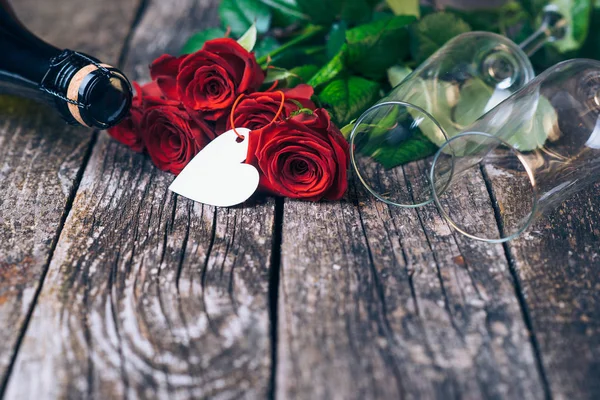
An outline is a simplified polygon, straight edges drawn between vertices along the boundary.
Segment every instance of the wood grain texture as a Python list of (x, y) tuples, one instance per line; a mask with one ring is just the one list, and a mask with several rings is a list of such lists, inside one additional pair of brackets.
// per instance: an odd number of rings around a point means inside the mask
[[(432, 205), (418, 211), (388, 206), (366, 195), (361, 188), (352, 185), (349, 198), (341, 203), (315, 204), (287, 201), (284, 214), (279, 312), (277, 391), (280, 398), (341, 399), (394, 398), (544, 398), (544, 390), (502, 246), (471, 242), (452, 232)], [(467, 204), (460, 191), (450, 198), (467, 213), (471, 206), (489, 210), (477, 223), (497, 230), (489, 198), (485, 186), (473, 204)], [(406, 179), (418, 172), (422, 165), (414, 164), (406, 169)], [(475, 189), (482, 176), (474, 175), (469, 184)]]
[[(600, 397), (600, 191), (600, 185), (596, 184), (566, 201), (556, 210), (539, 220), (521, 236), (507, 244), (512, 263), (520, 282), (520, 287), (541, 355), (542, 362), (554, 399), (596, 399)], [(501, 208), (527, 204), (530, 198), (523, 198), (523, 192), (510, 190), (510, 170), (503, 173), (488, 174), (493, 193)]]
[[(16, 97), (0, 96), (0, 319), (2, 326), (0, 333), (0, 383), (4, 380), (19, 336), (47, 265), (68, 202), (92, 139), (92, 131), (68, 126), (48, 108)], [(34, 0), (12, 1), (17, 16), (33, 31), (56, 46), (80, 49), (109, 62), (116, 62), (134, 13), (135, 1), (107, 1), (103, 4), (93, 1), (68, 0), (39, 2)], [(99, 27), (110, 27), (105, 30)]]
[[(48, 276), (14, 367), (7, 393), (9, 398), (204, 398), (265, 398), (270, 390), (271, 356), (268, 287), (274, 217), (274, 201), (270, 200), (230, 209), (215, 209), (180, 198), (167, 190), (174, 176), (155, 169), (146, 156), (134, 153), (102, 133), (93, 151), (49, 268)], [(184, 39), (195, 31), (217, 24), (215, 1), (156, 1), (148, 3), (134, 34), (124, 70), (133, 80), (148, 80), (147, 64), (163, 52), (177, 53)]]
[[(27, 102), (2, 97), (0, 103), (0, 214), (0, 373), (5, 373), (47, 264), (49, 270), (20, 347), (5, 394), (8, 399), (53, 398), (264, 398), (270, 395), (271, 360), (269, 290), (278, 263), (275, 204), (272, 198), (228, 210), (199, 205), (171, 194), (167, 188), (173, 177), (154, 168), (146, 156), (135, 154), (101, 133), (83, 175), (59, 240), (55, 239), (90, 142), (89, 132), (66, 127), (48, 112)], [(353, 182), (345, 201), (317, 204), (286, 200), (284, 208), (278, 306), (276, 396), (283, 399), (458, 398), (580, 399), (600, 397), (600, 307), (600, 250), (600, 185), (568, 201), (555, 213), (506, 246), (471, 241), (451, 230), (432, 205), (411, 211), (378, 203)], [(36, 32), (63, 46), (78, 47), (114, 63), (133, 19), (134, 1), (56, 0), (48, 1), (22, 0), (15, 9)], [(176, 52), (191, 33), (217, 23), (215, 0), (155, 0), (148, 2), (127, 54), (125, 70), (133, 79), (148, 80), (147, 63), (164, 52)], [(451, 208), (484, 234), (498, 230), (486, 183), (477, 171), (450, 192)], [(516, 207), (520, 192), (495, 189), (494, 194), (501, 207)], [(56, 23), (78, 3), (72, 31), (57, 30)], [(405, 182), (424, 171), (423, 163), (413, 163), (405, 168)], [(488, 184), (501, 188), (500, 176), (494, 175)]]

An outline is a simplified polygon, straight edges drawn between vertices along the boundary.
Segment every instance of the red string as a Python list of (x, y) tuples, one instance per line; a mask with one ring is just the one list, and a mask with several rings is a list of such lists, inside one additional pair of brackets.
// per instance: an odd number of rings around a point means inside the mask
[[(239, 141), (242, 141), (246, 138), (236, 130), (234, 118), (235, 111), (239, 103), (244, 96), (244, 94), (240, 94), (233, 104), (232, 109), (230, 115), (230, 124), (234, 132), (237, 136)], [(276, 114), (272, 120), (269, 124), (275, 122), (282, 114), (285, 103), (285, 94), (281, 91), (277, 91), (281, 96), (281, 102), (278, 110)]]
[(238, 133), (235, 126), (234, 117), (235, 110), (237, 106), (241, 100), (244, 96), (244, 94), (240, 94), (235, 101), (232, 107), (232, 108), (230, 116), (230, 124), (234, 132), (238, 137), (239, 140), (244, 140), (244, 136)]
[(277, 86), (279, 82), (279, 80), (276, 80), (271, 87), (269, 87), (266, 91), (266, 92), (270, 92), (274, 90)]
[(278, 111), (273, 119), (270, 123), (272, 123), (276, 121), (280, 116), (282, 113), (284, 107), (285, 101), (285, 94), (281, 91), (277, 91), (281, 96), (281, 102)]

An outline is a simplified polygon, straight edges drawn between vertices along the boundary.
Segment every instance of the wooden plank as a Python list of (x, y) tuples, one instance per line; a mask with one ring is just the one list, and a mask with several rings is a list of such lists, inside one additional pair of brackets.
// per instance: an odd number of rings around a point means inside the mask
[[(51, 110), (32, 102), (14, 97), (0, 96), (0, 193), (0, 319), (2, 326), (0, 333), (0, 389), (5, 378), (17, 343), (49, 261), (67, 205), (74, 189), (93, 136), (91, 131), (67, 126)], [(69, 0), (54, 1), (20, 0), (12, 2), (19, 17), (32, 31), (58, 46), (79, 49), (95, 55), (107, 62), (115, 63), (134, 13), (135, 0), (102, 2), (93, 1)]]
[[(14, 367), (7, 393), (9, 398), (111, 398), (120, 397), (149, 398), (265, 398), (269, 390), (271, 356), (268, 290), (274, 210), (274, 200), (232, 209), (214, 209), (177, 197), (166, 189), (174, 177), (154, 168), (146, 156), (135, 154), (103, 133), (95, 146), (51, 263), (46, 281)], [(195, 31), (217, 23), (215, 1), (156, 1), (149, 2), (133, 37), (125, 70), (133, 79), (148, 80), (147, 64), (163, 52), (177, 53), (184, 39)]]
[[(316, 204), (286, 201), (283, 231), (278, 337), (277, 392), (280, 397), (320, 399), (417, 398), (513, 398), (536, 399), (545, 397), (544, 385), (536, 367), (536, 359), (522, 315), (502, 246), (469, 241), (451, 231), (432, 205), (417, 211), (388, 206), (366, 195), (362, 189), (354, 187), (345, 202)], [(487, 211), (475, 223), (497, 230), (488, 194), (485, 189), (471, 201), (460, 194), (465, 190), (477, 188), (482, 178), (476, 173), (451, 199), (465, 213), (474, 208)], [(424, 166), (419, 163), (406, 168), (407, 177), (413, 176)]]
[[(564, 202), (560, 208), (538, 221), (524, 234), (507, 244), (513, 267), (519, 279), (530, 322), (533, 329), (546, 376), (554, 399), (595, 399), (600, 397), (600, 282), (600, 183)], [(523, 204), (522, 191), (511, 190), (507, 183), (509, 170), (504, 173), (488, 173), (490, 184), (501, 208)]]

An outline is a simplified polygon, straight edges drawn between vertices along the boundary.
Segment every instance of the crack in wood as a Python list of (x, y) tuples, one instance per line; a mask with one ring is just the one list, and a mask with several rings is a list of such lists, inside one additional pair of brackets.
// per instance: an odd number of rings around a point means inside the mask
[(41, 273), (38, 285), (22, 325), (8, 366), (0, 384), (0, 399), (4, 397), (13, 368), (15, 363), (23, 340), (27, 331), (31, 317), (35, 308), (49, 269), (50, 264), (58, 243), (60, 235), (64, 227), (67, 218), (70, 212), (86, 166), (91, 156), (93, 148), (96, 142), (98, 132), (94, 131), (83, 159), (82, 164), (78, 171), (69, 195), (57, 229), (51, 244), (48, 256)]
[(282, 237), (284, 212), (285, 202), (283, 198), (277, 198), (275, 204), (275, 214), (273, 224), (273, 238), (269, 274), (269, 284), (268, 288), (269, 306), (270, 333), (271, 347), (271, 370), (269, 386), (269, 399), (275, 400), (277, 389), (277, 370), (278, 354), (277, 350), (278, 346), (278, 315), (281, 265)]
[(218, 329), (215, 325), (211, 318), (210, 312), (208, 310), (206, 299), (206, 283), (208, 267), (213, 248), (215, 243), (217, 226), (217, 217), (218, 209), (214, 208), (213, 216), (213, 220), (209, 243), (207, 248), (206, 253), (205, 259), (202, 266), (201, 277), (201, 283), (202, 295), (201, 295), (203, 307), (207, 310), (206, 315), (209, 327), (216, 336), (220, 335)]
[[(454, 314), (450, 309), (450, 302), (446, 290), (443, 278), (441, 274), (440, 263), (436, 253), (433, 248), (430, 238), (419, 209), (416, 210), (417, 217), (426, 239), (427, 245), (431, 252), (436, 265), (437, 275), (442, 295), (444, 299), (445, 307), (449, 317), (450, 323), (460, 336), (458, 337), (465, 337), (455, 320)], [(405, 169), (402, 166), (402, 171), (405, 181), (406, 186), (409, 188), (409, 192), (414, 204), (415, 200), (410, 181), (407, 176)]]
[[(186, 206), (187, 214), (187, 219), (186, 230), (182, 245), (181, 253), (177, 269), (176, 275), (175, 282), (177, 293), (180, 293), (180, 281), (187, 249), (187, 244), (190, 236), (191, 214), (191, 208), (193, 207), (193, 203), (189, 202)], [(202, 213), (201, 216), (202, 219)]]
[[(373, 277), (374, 288), (377, 296), (378, 296), (378, 304), (379, 308), (377, 314), (379, 314), (374, 316), (376, 320), (379, 320), (378, 315), (383, 322), (383, 332), (388, 341), (396, 348), (397, 344), (391, 326), (386, 314), (387, 306), (386, 307), (385, 291), (381, 283), (377, 269), (376, 269), (372, 251), (368, 241), (366, 241), (367, 255), (368, 253), (370, 271)], [(387, 349), (381, 349), (380, 352), (382, 358), (387, 360), (388, 365), (391, 366), (400, 398), (405, 398), (406, 394), (406, 391), (402, 383), (401, 374), (394, 357), (391, 357)], [(365, 238), (368, 236), (360, 209), (358, 209), (358, 214), (362, 232)]]
[[(127, 371), (125, 367), (125, 358), (123, 354), (123, 350), (122, 339), (117, 316), (118, 315), (116, 302), (115, 301), (117, 294), (117, 290), (115, 286), (118, 269), (118, 264), (116, 262), (111, 265), (111, 273), (109, 277), (107, 291), (109, 298), (112, 322), (113, 323), (117, 340), (117, 350), (120, 361), (120, 370), (123, 383), (125, 388), (124, 393), (124, 397), (126, 400), (129, 396), (129, 381)], [(134, 249), (132, 253), (136, 250)]]
[[(511, 257), (509, 243), (506, 242), (502, 243), (509, 270), (513, 280), (515, 290), (515, 294), (518, 300), (529, 335), (536, 361), (536, 365), (541, 379), (546, 399), (552, 399), (552, 394), (549, 379), (544, 366), (540, 346), (534, 330), (526, 299), (523, 294), (523, 290), (513, 258)], [(495, 217), (501, 237), (505, 236), (503, 221), (491, 180), (487, 173), (484, 166), (480, 164), (480, 171), (487, 191), (490, 197)]]

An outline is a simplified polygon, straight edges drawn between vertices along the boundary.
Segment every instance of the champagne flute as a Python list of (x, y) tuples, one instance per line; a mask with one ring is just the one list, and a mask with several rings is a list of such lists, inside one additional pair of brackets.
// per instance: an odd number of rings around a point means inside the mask
[[(431, 203), (433, 199), (428, 180), (428, 168), (431, 157), (446, 141), (534, 78), (534, 72), (528, 57), (540, 48), (543, 43), (554, 40), (564, 35), (565, 21), (554, 6), (545, 8), (543, 21), (539, 29), (520, 46), (503, 36), (487, 32), (472, 32), (459, 35), (448, 42), (394, 88), (389, 95), (365, 112), (357, 121), (350, 136), (352, 165), (360, 181), (375, 197), (389, 204), (404, 207), (416, 207)], [(426, 164), (416, 176), (408, 176), (402, 167), (406, 163), (425, 158)]]
[[(548, 213), (573, 194), (600, 180), (600, 61), (575, 59), (562, 62), (550, 68), (503, 102), (440, 147), (434, 158), (430, 172), (430, 179), (434, 200), (442, 214), (453, 227), (470, 238), (495, 243), (508, 241), (527, 229), (534, 220)], [(482, 170), (486, 178), (481, 191), (490, 192), (496, 197), (496, 216), (500, 229), (491, 234), (489, 229), (472, 222), (471, 216), (457, 212), (444, 199), (459, 188), (466, 187), (466, 178), (473, 169)], [(504, 201), (507, 195), (512, 201)], [(465, 195), (476, 189), (471, 188)]]

